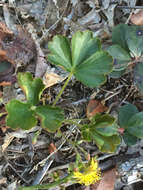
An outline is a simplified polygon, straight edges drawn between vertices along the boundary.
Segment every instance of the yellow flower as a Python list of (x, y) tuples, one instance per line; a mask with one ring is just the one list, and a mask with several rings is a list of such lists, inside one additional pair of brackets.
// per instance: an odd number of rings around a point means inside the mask
[(74, 177), (77, 181), (78, 183), (86, 185), (94, 184), (95, 183), (101, 179), (101, 172), (99, 167), (98, 169), (98, 162), (96, 161), (94, 161), (93, 157), (89, 166), (86, 165), (83, 170), (84, 171), (75, 171), (74, 173)]

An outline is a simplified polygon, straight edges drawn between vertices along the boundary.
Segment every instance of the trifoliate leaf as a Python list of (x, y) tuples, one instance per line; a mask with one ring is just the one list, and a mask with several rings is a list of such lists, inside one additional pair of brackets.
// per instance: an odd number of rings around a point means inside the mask
[(126, 104), (128, 105), (121, 106), (119, 110), (118, 118), (120, 126), (124, 128), (127, 128), (129, 120), (137, 113), (138, 113), (138, 109), (136, 108), (137, 107), (131, 104)]
[(109, 115), (107, 114), (103, 115), (99, 114), (97, 114), (87, 126), (87, 124), (82, 127), (81, 130), (81, 131), (83, 138), (84, 139), (90, 142), (93, 141), (94, 141), (100, 150), (104, 152), (114, 152), (116, 149), (120, 142), (120, 138), (118, 135), (118, 126), (115, 122), (115, 119)]
[(62, 109), (56, 107), (52, 107), (47, 105), (45, 106), (38, 106), (36, 109), (36, 113), (38, 116), (41, 122), (43, 128), (44, 128), (50, 132), (54, 132), (61, 127), (61, 125), (64, 119), (64, 114)]
[(111, 62), (113, 62), (112, 58), (108, 53), (101, 50), (101, 45), (99, 39), (93, 37), (92, 32), (88, 31), (81, 32), (79, 31), (73, 35), (70, 45), (67, 38), (62, 36), (58, 36), (54, 37), (52, 42), (49, 43), (49, 48), (51, 52), (48, 57), (48, 60), (52, 62), (54, 64), (64, 67), (64, 69), (70, 72), (80, 81), (84, 84), (90, 87), (98, 87), (106, 81), (106, 75), (112, 71), (113, 63)]
[(23, 90), (25, 94), (27, 99), (27, 103), (32, 104), (30, 105), (35, 105), (39, 103), (40, 98), (41, 94), (44, 89), (44, 85), (41, 79), (39, 78), (34, 79), (32, 78), (32, 74), (27, 72), (28, 73), (18, 73), (18, 82), (20, 86)]
[(143, 26), (128, 26), (126, 32), (126, 42), (129, 49), (132, 55), (137, 58), (140, 57), (143, 53), (143, 44), (142, 46), (143, 42)]
[(17, 100), (12, 100), (6, 105), (6, 109), (8, 113), (7, 120), (6, 118), (7, 126), (8, 126), (14, 129), (20, 128), (23, 129), (27, 130), (35, 126), (37, 122), (36, 118), (35, 117), (35, 113), (32, 109), (31, 111), (31, 106), (29, 104), (23, 103)]
[(98, 147), (102, 152), (106, 152), (110, 153), (115, 151), (116, 150), (118, 145), (119, 145), (121, 140), (119, 136), (116, 131), (115, 135), (107, 136), (107, 135), (105, 136), (98, 133), (97, 134), (97, 130), (91, 129), (88, 125), (84, 125), (82, 131), (82, 133), (83, 139), (89, 142), (90, 142), (94, 141)]
[(136, 57), (136, 58), (140, 57), (143, 53), (143, 48), (142, 44), (143, 42), (143, 26), (129, 26), (125, 24), (120, 24), (114, 28), (112, 34), (112, 40), (113, 44), (116, 44), (121, 46), (124, 50), (132, 55), (132, 57)]
[(143, 112), (139, 112), (139, 113), (134, 114), (130, 119), (128, 122), (128, 126), (127, 129), (128, 133), (139, 138), (143, 138)]

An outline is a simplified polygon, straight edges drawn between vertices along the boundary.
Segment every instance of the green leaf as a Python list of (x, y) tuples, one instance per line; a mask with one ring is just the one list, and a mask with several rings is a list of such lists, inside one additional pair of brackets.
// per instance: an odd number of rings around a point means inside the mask
[(116, 59), (114, 59), (114, 66), (113, 71), (125, 71), (128, 66), (129, 61), (128, 63), (128, 61), (124, 61)]
[(114, 28), (112, 32), (112, 40), (113, 44), (117, 44), (119, 45), (128, 52), (129, 52), (129, 49), (127, 45), (126, 38), (126, 31), (128, 31), (128, 28), (129, 26), (125, 24), (120, 24), (115, 27)]
[(136, 108), (137, 107), (131, 104), (126, 104), (128, 105), (125, 105), (121, 107), (120, 106), (118, 117), (119, 123), (121, 127), (126, 128), (127, 128), (128, 124), (128, 123), (131, 117), (132, 118), (137, 112), (138, 114), (138, 109)]
[(137, 86), (141, 91), (142, 93), (143, 91), (143, 63), (141, 62), (139, 63), (137, 63), (134, 68), (134, 81)]
[(119, 45), (128, 52), (131, 52), (131, 55), (137, 58), (141, 56), (143, 52), (143, 45), (142, 47), (143, 41), (143, 26), (129, 26), (125, 24), (120, 24), (114, 28), (112, 34), (112, 38), (113, 44), (117, 44)]
[(84, 139), (85, 140), (89, 142), (94, 141), (100, 150), (104, 152), (113, 152), (116, 150), (117, 146), (120, 142), (120, 138), (118, 135), (118, 130), (117, 132), (118, 127), (116, 123), (114, 118), (107, 114), (101, 115), (102, 114), (97, 114), (87, 126), (87, 124), (82, 127), (81, 130), (82, 135)]
[(124, 74), (125, 74), (125, 70), (118, 71), (114, 71), (114, 69), (110, 74), (109, 76), (112, 78), (116, 78), (114, 79), (119, 78)]
[(131, 61), (131, 59), (130, 54), (119, 45), (115, 44), (117, 45), (113, 45), (108, 48), (109, 55), (110, 53), (112, 57), (119, 60), (124, 61), (129, 61), (127, 62)]
[(64, 114), (62, 109), (56, 107), (46, 106), (38, 106), (35, 111), (36, 111), (36, 113), (40, 119), (41, 121), (42, 127), (46, 129), (50, 132), (54, 132), (61, 127), (61, 125), (64, 119)]
[(50, 62), (59, 66), (61, 66), (66, 69), (66, 70), (70, 72), (71, 70), (72, 63), (71, 52), (70, 44), (69, 40), (66, 37), (58, 35), (53, 38), (53, 41), (48, 43), (48, 48), (49, 48), (51, 52), (52, 53), (48, 55), (48, 59)]
[(96, 132), (101, 135), (108, 137), (109, 136), (117, 135), (118, 127), (118, 125), (117, 124), (113, 124), (113, 125), (110, 126), (110, 125), (103, 128), (102, 126), (97, 128), (96, 127)]
[(96, 132), (93, 128), (92, 130), (92, 126), (88, 125), (83, 125), (82, 129), (81, 127), (81, 132), (84, 140), (89, 141), (87, 142), (95, 141), (95, 140), (99, 143), (97, 143), (99, 148), (101, 148), (103, 146), (104, 142), (98, 133), (96, 133)]
[(51, 52), (49, 56), (48, 55), (48, 60), (52, 62), (54, 64), (61, 66), (66, 70), (72, 74), (74, 74), (77, 80), (81, 81), (84, 84), (90, 87), (98, 87), (106, 81), (106, 75), (112, 71), (113, 64), (113, 60), (111, 56), (106, 52), (101, 50), (101, 46), (100, 42), (98, 38), (94, 38), (92, 32), (88, 31), (81, 32), (79, 31), (72, 36), (71, 45), (66, 37), (58, 36), (54, 37), (53, 41), (49, 43), (49, 48)]
[(71, 44), (72, 48), (72, 61), (73, 59), (72, 65), (75, 66), (80, 64), (85, 60), (89, 58), (91, 56), (97, 51), (100, 51), (101, 49), (101, 44), (99, 39), (98, 38), (94, 38), (92, 32), (88, 31), (85, 31), (83, 32), (78, 31), (73, 35)]
[(112, 57), (106, 52), (102, 51), (98, 51), (82, 63), (76, 67), (75, 72), (75, 77), (84, 84), (90, 87), (95, 88), (93, 87), (98, 87), (102, 84), (106, 82), (106, 76), (104, 76), (112, 71)]
[(6, 109), (8, 113), (8, 115), (6, 119), (7, 126), (11, 127), (11, 128), (15, 129), (19, 128), (27, 130), (33, 127), (37, 124), (37, 121), (35, 117), (35, 113), (31, 108), (29, 104), (23, 103), (17, 100), (12, 100), (6, 105)]
[(82, 135), (84, 139), (85, 140), (89, 142), (90, 142), (94, 141), (102, 153), (103, 152), (108, 152), (106, 153), (116, 152), (114, 151), (118, 148), (117, 147), (120, 143), (120, 138), (117, 134), (115, 135), (110, 136), (106, 136), (98, 134), (96, 130), (91, 130), (88, 125), (85, 125), (83, 126)]
[(129, 49), (134, 56), (135, 57), (140, 57), (142, 55), (143, 51), (143, 26), (128, 26), (126, 32), (126, 42)]
[(125, 69), (127, 68), (128, 64), (131, 60), (131, 58), (128, 52), (121, 47), (122, 46), (117, 45), (113, 45), (109, 47), (108, 50), (109, 54), (114, 58), (114, 62), (113, 69), (112, 73), (109, 75), (113, 78), (118, 78), (123, 74), (125, 73)]
[(24, 92), (26, 96), (27, 100), (27, 104), (28, 103), (32, 105), (35, 105), (39, 103), (40, 97), (42, 93), (42, 92), (44, 89), (44, 85), (41, 79), (39, 78), (34, 79), (32, 78), (32, 74), (27, 72), (28, 73), (18, 73), (18, 82), (20, 86)]
[(143, 138), (143, 112), (138, 112), (140, 113), (137, 113), (133, 116), (132, 116), (128, 122), (128, 126), (127, 130), (129, 134), (130, 132), (130, 134), (139, 138)]
[(104, 145), (100, 148), (101, 152), (104, 152), (111, 153), (116, 151), (118, 146), (121, 142), (121, 140), (119, 136), (118, 135), (114, 135), (110, 137), (101, 136), (103, 137), (102, 138), (104, 141)]
[(111, 116), (108, 114), (102, 114), (104, 115), (97, 113), (99, 114), (97, 114), (93, 117), (91, 122), (92, 124), (96, 124), (96, 128), (101, 127), (106, 127), (107, 125), (111, 125), (115, 122), (115, 118)]
[(134, 136), (129, 133), (128, 133), (127, 129), (124, 133), (123, 138), (125, 142), (128, 146), (132, 146), (132, 145), (136, 144), (136, 143), (138, 139), (138, 138)]

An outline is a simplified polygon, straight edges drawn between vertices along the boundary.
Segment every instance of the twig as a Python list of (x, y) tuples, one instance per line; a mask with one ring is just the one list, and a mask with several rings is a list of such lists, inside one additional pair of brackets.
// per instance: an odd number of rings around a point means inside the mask
[(53, 29), (61, 20), (63, 18), (63, 14), (64, 15), (69, 2), (69, 0), (68, 0), (66, 6), (64, 7), (66, 7), (62, 14), (56, 22), (51, 26), (47, 29), (45, 30), (43, 35), (39, 40), (39, 44), (40, 44), (48, 37), (49, 31)]
[[(38, 167), (40, 165), (44, 165), (48, 159), (49, 160), (57, 151), (59, 151), (65, 143), (66, 141), (66, 139), (64, 139), (64, 140), (57, 149), (44, 159), (37, 164), (31, 171), (30, 173), (32, 173), (34, 169)], [(71, 135), (72, 131), (77, 127), (75, 126), (71, 129), (73, 130), (69, 132), (71, 133), (67, 135), (67, 138)]]
[(118, 6), (120, 5), (116, 6), (119, 8), (128, 9), (143, 9), (143, 6)]
[(45, 164), (45, 165), (41, 171), (39, 171), (34, 180), (32, 184), (33, 185), (38, 185), (44, 177), (50, 167), (54, 160), (50, 160), (50, 161), (47, 160)]
[(17, 171), (9, 162), (8, 160), (8, 166), (10, 166), (12, 170), (17, 174), (15, 175), (18, 175), (21, 180), (27, 184), (29, 184), (31, 180), (29, 181), (25, 180)]

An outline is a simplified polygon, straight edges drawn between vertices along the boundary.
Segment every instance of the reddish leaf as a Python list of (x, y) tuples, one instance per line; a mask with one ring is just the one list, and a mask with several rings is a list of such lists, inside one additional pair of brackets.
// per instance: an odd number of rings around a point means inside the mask
[(102, 113), (108, 110), (109, 109), (105, 106), (104, 106), (102, 102), (97, 100), (90, 100), (87, 107), (87, 112), (86, 113), (88, 118), (90, 118), (94, 116), (98, 113)]

